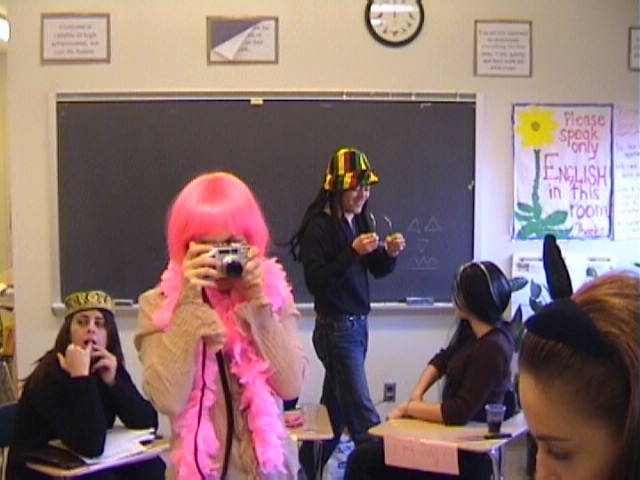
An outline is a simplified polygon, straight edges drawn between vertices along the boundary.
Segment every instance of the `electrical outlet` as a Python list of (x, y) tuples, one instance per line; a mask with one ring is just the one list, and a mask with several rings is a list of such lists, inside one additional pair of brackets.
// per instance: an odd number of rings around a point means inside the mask
[(396, 383), (394, 382), (385, 382), (384, 384), (383, 397), (383, 401), (386, 402), (395, 402), (396, 400)]

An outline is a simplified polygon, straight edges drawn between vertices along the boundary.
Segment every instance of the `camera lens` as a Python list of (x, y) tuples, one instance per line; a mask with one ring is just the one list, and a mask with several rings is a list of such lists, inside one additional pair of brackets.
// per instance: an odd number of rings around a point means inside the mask
[(243, 267), (242, 263), (238, 260), (232, 260), (224, 263), (224, 269), (226, 277), (240, 277), (243, 271)]

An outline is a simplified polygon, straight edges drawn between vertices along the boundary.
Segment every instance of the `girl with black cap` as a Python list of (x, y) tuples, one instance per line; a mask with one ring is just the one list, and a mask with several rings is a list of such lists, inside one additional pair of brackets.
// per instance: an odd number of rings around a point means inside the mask
[[(453, 283), (453, 301), (459, 324), (449, 345), (433, 357), (417, 382), (408, 401), (402, 402), (390, 413), (389, 418), (409, 417), (451, 425), (462, 425), (470, 421), (485, 421), (484, 405), (488, 403), (504, 403), (507, 407), (506, 417), (511, 415), (515, 406), (512, 396), (511, 371), (510, 366), (515, 347), (513, 336), (505, 326), (502, 317), (511, 297), (511, 284), (502, 271), (492, 262), (484, 261), (465, 264), (458, 269)], [(355, 448), (348, 460), (345, 479), (426, 478), (449, 478), (449, 476), (385, 466), (382, 442), (374, 442)], [(464, 453), (459, 455), (461, 478), (488, 479), (491, 474), (490, 460), (485, 456)], [(423, 402), (423, 395), (440, 377), (445, 377), (441, 403)]]

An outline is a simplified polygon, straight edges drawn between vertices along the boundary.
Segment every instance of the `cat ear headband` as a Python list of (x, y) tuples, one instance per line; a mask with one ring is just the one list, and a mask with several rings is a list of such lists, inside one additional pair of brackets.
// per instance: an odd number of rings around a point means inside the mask
[(526, 320), (525, 325), (527, 331), (539, 337), (558, 342), (590, 355), (612, 358), (617, 358), (617, 352), (606, 340), (591, 318), (580, 306), (570, 299), (573, 292), (570, 276), (561, 252), (553, 235), (546, 235), (543, 244), (543, 262), (545, 274), (552, 302), (546, 305), (539, 311)]

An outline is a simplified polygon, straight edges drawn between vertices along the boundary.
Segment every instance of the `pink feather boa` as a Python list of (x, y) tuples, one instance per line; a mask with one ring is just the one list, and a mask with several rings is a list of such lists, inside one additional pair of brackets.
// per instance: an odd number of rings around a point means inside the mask
[[(222, 350), (230, 364), (230, 372), (237, 379), (241, 389), (238, 408), (245, 413), (260, 468), (263, 473), (284, 472), (284, 452), (282, 442), (286, 435), (274, 393), (268, 383), (269, 365), (258, 353), (254, 342), (250, 335), (239, 328), (236, 319), (236, 310), (244, 302), (237, 292), (232, 291), (230, 296), (215, 289), (205, 289), (207, 296), (226, 328), (228, 337)], [(204, 356), (205, 369), (197, 368), (193, 386), (184, 410), (172, 419), (173, 428), (179, 440), (170, 457), (177, 470), (177, 478), (190, 480), (202, 477), (201, 470), (207, 479), (219, 478), (221, 465), (213, 461), (220, 447), (210, 413), (216, 401), (215, 385), (218, 374), (215, 352), (205, 347), (197, 350), (196, 365), (202, 365)], [(153, 314), (152, 323), (163, 331), (168, 327), (181, 290), (182, 272), (180, 267), (171, 261), (162, 276), (160, 287), (166, 298), (161, 308)], [(291, 290), (282, 267), (271, 258), (263, 262), (265, 296), (269, 299), (273, 311), (277, 311), (286, 303), (292, 300)], [(198, 445), (197, 458), (195, 458), (193, 445)]]

